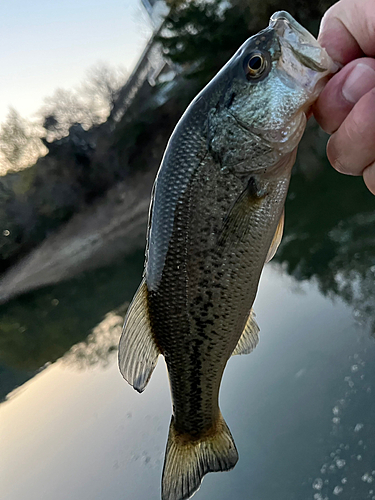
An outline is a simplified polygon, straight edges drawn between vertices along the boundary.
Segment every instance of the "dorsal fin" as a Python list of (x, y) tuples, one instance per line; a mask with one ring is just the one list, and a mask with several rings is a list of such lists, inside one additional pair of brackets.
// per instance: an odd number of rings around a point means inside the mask
[(142, 392), (146, 386), (156, 365), (160, 352), (153, 338), (147, 308), (147, 286), (145, 280), (143, 279), (129, 307), (126, 315), (123, 329), (119, 344), (119, 351), (118, 356), (120, 372), (130, 385), (132, 385), (138, 392)]
[(285, 211), (283, 210), (282, 214), (281, 216), (277, 227), (272, 241), (266, 257), (265, 263), (269, 262), (274, 256), (280, 244), (282, 238), (284, 226)]
[(258, 332), (259, 334), (259, 327), (255, 320), (255, 313), (251, 309), (249, 316), (242, 334), (238, 342), (236, 347), (233, 352), (232, 355), (248, 354), (254, 350), (258, 343), (259, 339)]

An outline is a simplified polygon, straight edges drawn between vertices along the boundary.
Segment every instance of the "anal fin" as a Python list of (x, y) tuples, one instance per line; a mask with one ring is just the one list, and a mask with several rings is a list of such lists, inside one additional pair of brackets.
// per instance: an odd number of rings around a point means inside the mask
[(143, 279), (129, 307), (126, 315), (123, 329), (119, 344), (118, 360), (120, 372), (130, 385), (132, 385), (137, 392), (142, 392), (145, 388), (157, 363), (160, 352), (153, 338), (147, 308), (147, 286), (145, 280)]
[(248, 354), (254, 350), (257, 345), (259, 341), (259, 327), (255, 320), (255, 314), (251, 309), (249, 316), (242, 334), (238, 342), (236, 347), (231, 355), (237, 355)]

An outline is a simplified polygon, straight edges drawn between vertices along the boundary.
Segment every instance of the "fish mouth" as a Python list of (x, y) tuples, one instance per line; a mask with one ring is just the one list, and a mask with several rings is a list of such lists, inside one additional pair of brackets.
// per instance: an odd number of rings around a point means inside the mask
[(311, 69), (318, 72), (325, 72), (331, 69), (331, 62), (329, 57), (325, 50), (320, 45), (313, 35), (302, 26), (288, 13), (284, 11), (274, 13), (270, 20), (270, 27), (274, 29), (278, 36), (282, 44), (288, 47), (302, 64)]
[[(320, 45), (313, 35), (302, 26), (288, 13), (284, 11), (274, 13), (270, 20), (269, 26), (276, 34), (280, 43), (282, 54), (280, 64), (283, 70), (291, 76), (294, 80), (298, 81), (310, 92), (317, 94), (316, 88), (318, 83), (327, 81), (326, 77), (331, 75), (339, 69), (324, 49)], [(321, 89), (321, 85), (317, 86)]]

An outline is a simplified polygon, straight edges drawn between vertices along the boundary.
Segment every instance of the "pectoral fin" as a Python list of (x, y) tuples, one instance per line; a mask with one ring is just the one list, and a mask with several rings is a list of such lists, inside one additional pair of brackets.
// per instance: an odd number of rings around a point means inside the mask
[(283, 232), (284, 226), (285, 211), (283, 210), (271, 244), (265, 261), (266, 263), (270, 261), (274, 256), (279, 246), (282, 239)]
[(240, 195), (232, 207), (224, 221), (222, 230), (218, 241), (220, 245), (235, 244), (245, 240), (252, 228), (251, 219), (254, 213), (254, 209), (258, 208), (267, 193), (259, 188), (255, 178), (251, 177), (245, 190)]
[(259, 339), (258, 332), (259, 334), (259, 327), (255, 320), (255, 314), (251, 309), (250, 314), (242, 334), (238, 342), (236, 347), (233, 352), (231, 356), (236, 355), (248, 354), (254, 350), (258, 343)]
[(156, 365), (160, 352), (153, 338), (147, 308), (147, 287), (144, 279), (140, 285), (126, 315), (123, 329), (119, 344), (119, 351), (118, 355), (119, 367), (121, 373), (128, 383), (134, 387), (138, 392), (142, 392), (146, 386)]

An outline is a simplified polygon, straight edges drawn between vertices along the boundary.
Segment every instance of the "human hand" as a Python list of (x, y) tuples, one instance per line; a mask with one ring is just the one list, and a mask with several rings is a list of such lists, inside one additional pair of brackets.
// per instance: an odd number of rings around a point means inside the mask
[(341, 70), (331, 78), (322, 92), (313, 110), (316, 119), (325, 131), (332, 134), (327, 145), (327, 156), (334, 168), (340, 172), (351, 175), (363, 175), (364, 181), (370, 191), (375, 195), (375, 0), (340, 0), (327, 11), (322, 20), (318, 40), (325, 48), (334, 61), (343, 66)]

